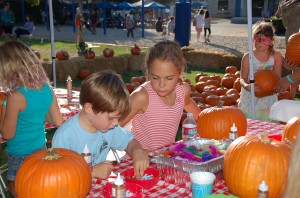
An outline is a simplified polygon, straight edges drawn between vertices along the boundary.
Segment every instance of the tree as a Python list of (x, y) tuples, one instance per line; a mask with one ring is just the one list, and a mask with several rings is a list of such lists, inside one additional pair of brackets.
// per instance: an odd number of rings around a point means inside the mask
[(26, 2), (32, 6), (36, 6), (40, 5), (40, 0), (26, 0)]

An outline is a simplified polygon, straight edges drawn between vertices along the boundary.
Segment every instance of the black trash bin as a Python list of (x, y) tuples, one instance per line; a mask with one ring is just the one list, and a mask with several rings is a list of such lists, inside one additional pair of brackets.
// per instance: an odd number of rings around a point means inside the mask
[(176, 5), (175, 27), (175, 40), (178, 41), (181, 47), (185, 46), (189, 46), (190, 35), (191, 31), (191, 4), (189, 3), (183, 2), (181, 3), (177, 2)]

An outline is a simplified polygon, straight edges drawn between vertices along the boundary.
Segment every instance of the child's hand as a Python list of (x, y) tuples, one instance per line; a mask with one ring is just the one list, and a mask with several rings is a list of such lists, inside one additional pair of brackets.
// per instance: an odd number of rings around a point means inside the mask
[(283, 59), (283, 64), (286, 69), (290, 70), (294, 70), (299, 69), (298, 66), (298, 65), (287, 59)]
[(93, 167), (92, 177), (103, 179), (107, 179), (110, 175), (113, 170), (114, 167), (113, 166), (109, 161), (105, 161), (103, 162), (98, 164), (94, 166)]
[(136, 178), (140, 178), (144, 175), (144, 171), (146, 170), (149, 165), (149, 163), (148, 152), (141, 149), (139, 149), (134, 152), (132, 156), (134, 169), (135, 171), (135, 176)]

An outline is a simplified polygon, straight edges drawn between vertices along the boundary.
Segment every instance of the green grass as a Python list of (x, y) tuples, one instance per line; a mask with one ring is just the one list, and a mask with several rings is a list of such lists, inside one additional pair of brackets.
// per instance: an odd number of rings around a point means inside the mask
[[(44, 39), (44, 43), (41, 43), (40, 39), (33, 38), (31, 44), (30, 42), (30, 47), (34, 50), (39, 52), (41, 56), (41, 60), (51, 60), (51, 44), (50, 40)], [(93, 44), (92, 49), (95, 52), (96, 56), (103, 56), (103, 49), (108, 48), (113, 49), (114, 51), (114, 55), (116, 56), (126, 54), (130, 54), (130, 47), (120, 46), (114, 45), (116, 46), (97, 44)], [(78, 51), (75, 42), (55, 41), (54, 45), (55, 47), (55, 51), (61, 50), (65, 50), (69, 53), (70, 57), (77, 57), (78, 55)], [(0, 44), (4, 43), (5, 41), (3, 37), (1, 37), (0, 40)], [(142, 49), (142, 52), (146, 50)]]

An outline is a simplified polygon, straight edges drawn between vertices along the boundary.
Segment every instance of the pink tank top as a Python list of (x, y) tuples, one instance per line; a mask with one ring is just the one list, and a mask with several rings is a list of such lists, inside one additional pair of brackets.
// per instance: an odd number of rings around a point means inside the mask
[(147, 82), (141, 86), (145, 88), (148, 93), (149, 98), (149, 102), (147, 110), (144, 114), (136, 114), (132, 120), (132, 126), (131, 130), (134, 136), (141, 144), (144, 149), (153, 150), (157, 149), (175, 142), (175, 138), (177, 133), (180, 120), (183, 112), (184, 104), (184, 90), (183, 85), (178, 83), (175, 89), (176, 93), (176, 100), (174, 105), (170, 106), (165, 105), (157, 94), (153, 89), (150, 83), (151, 82)]

